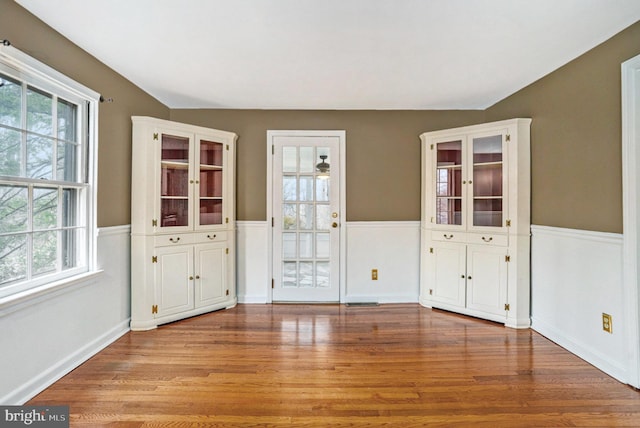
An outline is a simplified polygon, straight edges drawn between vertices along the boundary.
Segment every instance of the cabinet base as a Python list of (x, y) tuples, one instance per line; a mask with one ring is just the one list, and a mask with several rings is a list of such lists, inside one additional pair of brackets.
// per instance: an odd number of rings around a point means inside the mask
[(146, 331), (155, 329), (160, 325), (169, 323), (215, 311), (225, 309), (231, 309), (237, 305), (237, 298), (233, 298), (217, 304), (195, 309), (192, 310), (151, 319), (136, 319), (132, 318), (130, 325), (130, 331)]

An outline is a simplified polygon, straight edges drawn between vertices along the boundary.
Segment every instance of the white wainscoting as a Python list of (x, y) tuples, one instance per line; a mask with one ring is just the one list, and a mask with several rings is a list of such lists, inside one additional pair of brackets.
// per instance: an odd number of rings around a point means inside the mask
[[(419, 295), (420, 222), (347, 222), (347, 241), (346, 282), (342, 302), (417, 303)], [(378, 280), (371, 280), (371, 269), (378, 269)]]
[[(341, 290), (341, 302), (377, 302), (382, 303), (417, 302), (419, 291), (419, 256), (420, 222), (347, 222), (345, 227), (347, 235), (346, 252), (346, 281)], [(238, 303), (266, 303), (270, 301), (270, 292), (268, 235), (270, 227), (269, 222), (256, 222), (240, 221), (236, 223), (238, 229), (237, 252)], [(371, 281), (372, 268), (378, 269), (379, 280)]]
[[(532, 226), (532, 328), (540, 333), (618, 380), (625, 382), (630, 361), (626, 345), (627, 333), (624, 323), (625, 317), (624, 311), (622, 271), (622, 235), (542, 226)], [(602, 330), (602, 312), (612, 315), (613, 335)]]
[(129, 331), (130, 313), (130, 226), (119, 226), (99, 229), (97, 246), (98, 265), (101, 272), (64, 289), (14, 305), (6, 305), (0, 314), (0, 379), (0, 403), (7, 405), (21, 405), (124, 334)]
[(268, 266), (269, 260), (268, 235), (270, 228), (266, 221), (237, 221), (237, 258), (237, 289), (238, 303), (267, 303), (270, 297), (268, 288), (270, 283)]

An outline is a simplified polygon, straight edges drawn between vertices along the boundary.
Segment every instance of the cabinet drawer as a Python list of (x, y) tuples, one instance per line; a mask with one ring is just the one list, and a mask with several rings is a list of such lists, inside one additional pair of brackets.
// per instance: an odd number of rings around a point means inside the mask
[(467, 234), (463, 232), (447, 231), (432, 231), (431, 235), (431, 239), (435, 241), (455, 242), (460, 243), (465, 243)]
[(499, 234), (485, 234), (469, 233), (467, 236), (467, 242), (470, 244), (478, 244), (500, 246), (508, 246), (508, 236)]
[(173, 235), (160, 235), (155, 237), (155, 246), (169, 246), (178, 245), (189, 244), (193, 243), (193, 234), (175, 234)]
[(223, 242), (227, 240), (227, 232), (223, 231), (216, 231), (214, 232), (201, 232), (194, 234), (194, 242), (197, 243)]

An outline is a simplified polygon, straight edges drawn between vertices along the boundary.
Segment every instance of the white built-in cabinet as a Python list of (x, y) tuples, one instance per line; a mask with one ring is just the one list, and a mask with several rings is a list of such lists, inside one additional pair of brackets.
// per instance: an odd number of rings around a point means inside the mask
[(134, 116), (132, 150), (131, 271), (131, 330), (149, 330), (161, 324), (219, 309), (233, 307), (237, 302), (235, 280), (235, 145), (237, 137), (234, 133), (146, 117)]
[(421, 135), (422, 153), (421, 266), (420, 302), (423, 306), (443, 309), (503, 323), (508, 327), (527, 328), (530, 324), (530, 119), (513, 119), (503, 121), (425, 133)]

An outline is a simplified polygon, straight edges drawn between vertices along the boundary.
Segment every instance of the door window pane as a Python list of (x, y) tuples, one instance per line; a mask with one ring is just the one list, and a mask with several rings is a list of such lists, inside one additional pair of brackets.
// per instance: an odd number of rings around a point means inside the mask
[(316, 230), (328, 230), (330, 226), (331, 221), (330, 206), (327, 204), (316, 204)]
[(283, 262), (282, 277), (282, 286), (289, 288), (293, 287), (297, 287), (297, 262)]
[(329, 201), (329, 194), (330, 180), (326, 177), (316, 177), (316, 201), (320, 201), (322, 202)]
[(293, 229), (294, 231), (297, 227), (297, 204), (283, 204), (283, 229), (288, 230)]
[(313, 190), (313, 183), (314, 181), (313, 176), (300, 176), (299, 181), (300, 185), (300, 189), (299, 200), (302, 201), (313, 201), (314, 197)]
[(299, 262), (299, 277), (298, 275), (299, 283), (299, 287), (314, 287), (314, 271), (313, 267), (314, 263), (312, 262)]
[(288, 232), (282, 234), (283, 258), (288, 259), (296, 259), (298, 255), (297, 250), (297, 233)]
[(314, 171), (315, 167), (314, 148), (312, 147), (300, 147), (300, 173), (310, 173)]
[(474, 200), (474, 205), (473, 222), (474, 226), (481, 226), (502, 227), (502, 199), (491, 199), (478, 199)]
[(185, 163), (188, 163), (189, 159), (189, 138), (174, 136), (163, 134), (162, 137), (162, 144), (161, 157), (162, 161)]
[(330, 258), (330, 233), (316, 233), (316, 258)]
[(329, 287), (330, 285), (329, 278), (330, 280), (330, 266), (329, 262), (316, 262), (316, 287)]
[(299, 258), (313, 258), (313, 233), (305, 233), (299, 233), (300, 247), (300, 251)]
[(283, 176), (283, 200), (288, 201), (297, 201), (297, 178), (294, 176)]
[(303, 230), (308, 230), (313, 229), (313, 204), (300, 204), (299, 207), (300, 211), (299, 224), (299, 228)]
[(293, 173), (297, 172), (297, 147), (283, 147), (283, 172), (288, 173), (294, 172)]

